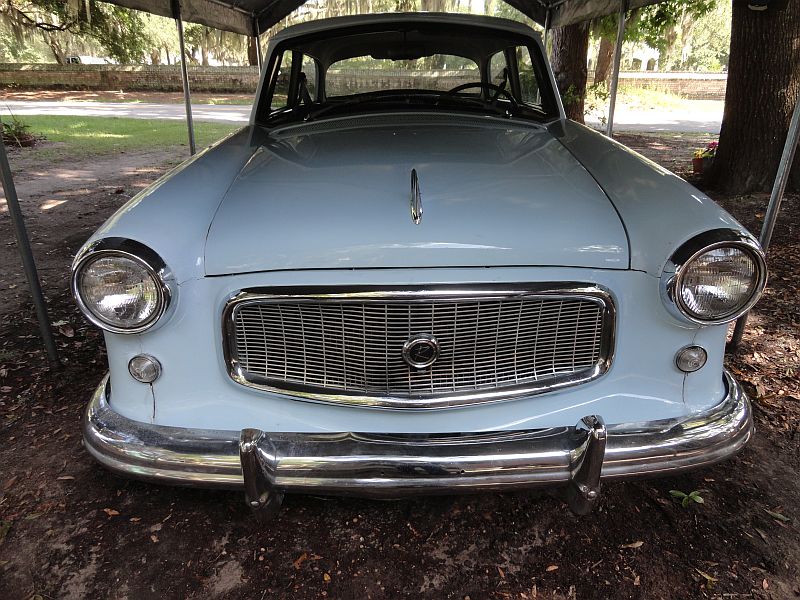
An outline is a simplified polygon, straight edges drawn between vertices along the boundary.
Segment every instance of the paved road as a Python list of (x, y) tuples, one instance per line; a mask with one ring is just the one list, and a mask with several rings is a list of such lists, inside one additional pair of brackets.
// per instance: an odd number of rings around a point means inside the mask
[[(0, 102), (0, 114), (4, 115), (10, 112), (17, 116), (34, 115), (125, 117), (147, 119), (185, 120), (184, 104), (91, 102), (83, 101), (10, 101)], [(218, 105), (198, 104), (192, 106), (193, 116), (196, 121), (238, 123), (246, 123), (249, 119), (250, 105)]]
[[(685, 103), (690, 107), (679, 110), (635, 109), (623, 106), (618, 107), (615, 122), (615, 129), (621, 131), (658, 131), (719, 133), (724, 102), (699, 100)], [(63, 101), (9, 101), (0, 103), (0, 114), (12, 113), (18, 116), (31, 115), (95, 116), (181, 120), (185, 118), (183, 104), (129, 103)], [(193, 116), (196, 121), (235, 123), (247, 123), (251, 107), (243, 105), (201, 105), (193, 105)], [(597, 119), (589, 118), (588, 123), (597, 124)]]

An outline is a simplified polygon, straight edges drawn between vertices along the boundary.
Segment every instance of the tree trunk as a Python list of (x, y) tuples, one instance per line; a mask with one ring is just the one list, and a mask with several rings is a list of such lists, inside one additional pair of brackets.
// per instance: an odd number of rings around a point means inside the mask
[(201, 54), (201, 62), (202, 66), (209, 66), (209, 56), (210, 36), (211, 28), (204, 27), (202, 32), (200, 48)]
[(552, 29), (552, 64), (558, 88), (563, 100), (567, 117), (581, 123), (584, 123), (584, 107), (587, 79), (587, 59), (589, 36), (589, 23), (579, 23)]
[(251, 66), (257, 66), (258, 62), (257, 45), (259, 42), (258, 38), (252, 35), (249, 39), (248, 49), (247, 53), (248, 59), (248, 64)]
[(62, 65), (66, 64), (66, 59), (65, 52), (56, 33), (57, 32), (48, 32), (44, 37), (58, 65)]
[(595, 69), (594, 80), (594, 84), (603, 83), (608, 83), (610, 77), (615, 43), (615, 40), (611, 40), (601, 36)]
[[(746, 0), (733, 0), (733, 9), (730, 57), (725, 106), (718, 150), (710, 176), (710, 183), (728, 193), (741, 194), (756, 191), (769, 191), (772, 187), (795, 105), (800, 95), (800, 3), (796, 0), (771, 0), (766, 11), (759, 12), (748, 9)], [(800, 191), (800, 156), (794, 162), (788, 188)]]

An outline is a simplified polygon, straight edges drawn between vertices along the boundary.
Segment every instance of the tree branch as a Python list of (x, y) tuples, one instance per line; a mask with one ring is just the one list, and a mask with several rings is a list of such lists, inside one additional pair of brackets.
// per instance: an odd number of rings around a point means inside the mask
[(7, 5), (11, 14), (19, 24), (30, 28), (34, 28), (49, 32), (67, 31), (78, 23), (77, 19), (60, 24), (56, 24), (39, 21), (18, 8), (11, 5)]

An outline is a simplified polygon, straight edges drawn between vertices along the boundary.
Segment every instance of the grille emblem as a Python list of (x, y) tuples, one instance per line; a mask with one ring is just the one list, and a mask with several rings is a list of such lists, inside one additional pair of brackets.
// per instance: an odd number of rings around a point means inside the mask
[(427, 334), (416, 334), (406, 341), (403, 346), (402, 352), (402, 356), (405, 362), (413, 368), (420, 369), (425, 369), (433, 365), (439, 357), (440, 351), (439, 341), (434, 336)]

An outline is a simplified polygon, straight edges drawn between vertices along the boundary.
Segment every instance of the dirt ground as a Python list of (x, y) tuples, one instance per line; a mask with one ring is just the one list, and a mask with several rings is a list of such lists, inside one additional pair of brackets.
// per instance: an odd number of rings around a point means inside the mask
[[(41, 598), (461, 598), (592, 598), (800, 598), (800, 541), (797, 508), (800, 504), (800, 411), (799, 407), (800, 307), (800, 197), (786, 198), (770, 256), (772, 272), (768, 292), (754, 313), (740, 352), (728, 363), (753, 396), (758, 430), (753, 442), (731, 462), (686, 476), (641, 482), (605, 484), (599, 509), (587, 517), (575, 517), (554, 497), (525, 493), (425, 498), (386, 502), (289, 496), (277, 519), (263, 526), (255, 522), (238, 493), (175, 489), (125, 481), (96, 466), (80, 445), (79, 423), (84, 403), (106, 368), (102, 336), (82, 319), (67, 293), (67, 266), (81, 243), (117, 206), (156, 178), (175, 157), (169, 150), (57, 164), (37, 164), (35, 150), (14, 151), (11, 156), (65, 365), (59, 372), (46, 369), (4, 202), (0, 200), (0, 418), (0, 598), (11, 600)], [(621, 140), (668, 167), (684, 173), (698, 137), (670, 136), (621, 136)], [(759, 229), (767, 197), (761, 195), (718, 199), (754, 231)], [(669, 495), (670, 490), (699, 491), (705, 503), (684, 508)]]

